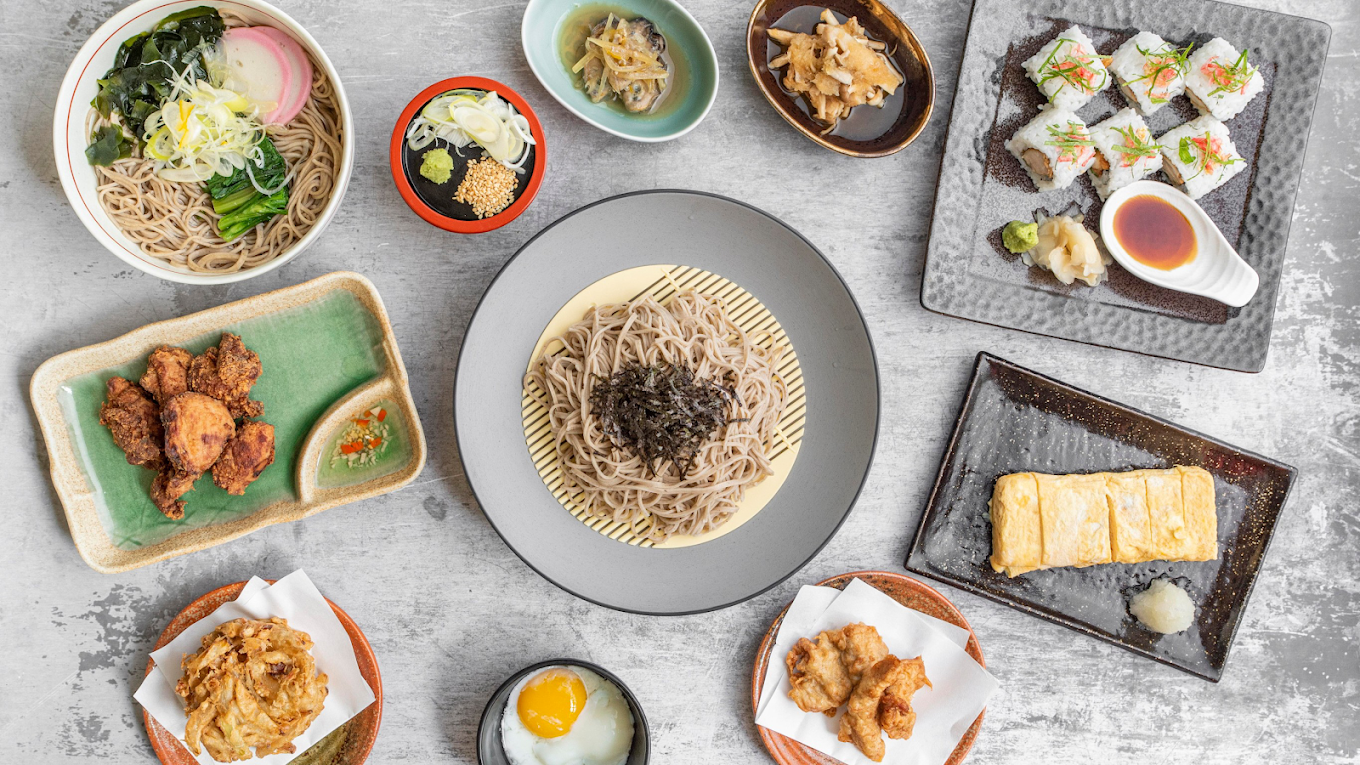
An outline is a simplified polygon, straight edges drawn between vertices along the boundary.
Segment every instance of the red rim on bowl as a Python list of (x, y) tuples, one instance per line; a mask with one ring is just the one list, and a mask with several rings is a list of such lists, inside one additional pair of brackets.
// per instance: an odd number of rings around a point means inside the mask
[[(361, 675), (374, 692), (375, 701), (348, 722), (353, 726), (340, 757), (334, 760), (335, 765), (360, 765), (365, 762), (374, 744), (381, 722), (383, 702), (382, 682), (377, 661), (370, 644), (355, 622), (342, 610), (327, 598), (327, 600), (351, 640)], [(236, 598), (247, 584), (243, 581), (221, 587), (198, 598), (173, 618), (161, 634), (152, 650), (158, 650), (172, 641), (191, 625), (210, 615), (221, 605)], [(197, 761), (184, 745), (143, 709), (143, 720), (151, 744), (160, 762), (166, 765), (197, 765)], [(149, 658), (145, 674), (149, 675), (155, 666)]]
[[(905, 606), (968, 630), (969, 639), (964, 650), (982, 666), (986, 666), (976, 635), (960, 611), (935, 589), (912, 577), (888, 571), (856, 571), (829, 578), (816, 585), (843, 589), (852, 579), (859, 578)], [(763, 727), (757, 726), (761, 738), (772, 758), (781, 765), (838, 765), (839, 761), (792, 739)], [(752, 702), (753, 716), (757, 711), (766, 671), (777, 633), (788, 610), (787, 605), (771, 624), (758, 650), (752, 673)], [(961, 765), (978, 735), (985, 713), (985, 709), (971, 725), (947, 760), (945, 765)]]
[[(389, 158), (392, 176), (401, 196), (412, 210), (428, 223), (445, 230), (465, 234), (484, 233), (505, 225), (517, 218), (534, 199), (541, 185), (546, 168), (546, 153), (542, 127), (535, 113), (520, 95), (501, 83), (487, 78), (465, 76), (447, 79), (432, 85), (419, 93), (403, 110), (394, 127), (390, 143)], [(436, 211), (419, 198), (404, 171), (402, 157), (406, 130), (418, 111), (433, 98), (448, 91), (462, 88), (496, 92), (500, 96), (510, 102), (529, 122), (531, 133), (536, 142), (534, 166), (523, 192), (507, 209), (490, 217), (477, 220), (462, 220), (444, 215)]]

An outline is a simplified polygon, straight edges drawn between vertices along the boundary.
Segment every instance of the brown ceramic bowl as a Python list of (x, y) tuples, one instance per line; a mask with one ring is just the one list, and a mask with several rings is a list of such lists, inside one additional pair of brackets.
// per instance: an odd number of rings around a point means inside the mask
[[(853, 579), (857, 578), (885, 593), (904, 606), (968, 630), (969, 638), (965, 649), (982, 667), (986, 665), (975, 634), (959, 610), (941, 594), (929, 586), (911, 577), (887, 571), (858, 571), (835, 576), (816, 584), (842, 590)], [(781, 765), (840, 765), (839, 761), (773, 731), (757, 726), (762, 740), (774, 760)], [(764, 679), (775, 637), (787, 611), (787, 605), (769, 627), (758, 651), (752, 674), (752, 706), (754, 714), (758, 706)], [(971, 725), (947, 760), (945, 765), (960, 765), (973, 745), (982, 724), (985, 709)]]
[[(365, 762), (374, 744), (381, 722), (383, 699), (382, 682), (376, 658), (366, 638), (351, 618), (335, 604), (327, 600), (351, 639), (360, 673), (374, 691), (375, 701), (356, 716), (302, 754), (294, 761), (312, 765), (360, 765)], [(246, 585), (244, 581), (221, 587), (200, 597), (179, 613), (163, 631), (152, 650), (160, 649), (176, 638), (189, 626), (208, 616), (224, 603), (234, 600)], [(165, 765), (197, 765), (197, 761), (182, 743), (157, 722), (144, 709), (143, 717), (148, 736), (158, 759)], [(152, 671), (155, 662), (148, 660), (146, 675)], [(309, 755), (315, 759), (301, 759)]]
[[(865, 158), (880, 157), (896, 153), (912, 143), (925, 127), (933, 111), (935, 84), (932, 68), (927, 53), (908, 25), (879, 0), (826, 0), (814, 3), (803, 0), (758, 0), (749, 20), (747, 34), (748, 64), (757, 84), (769, 102), (783, 118), (809, 139), (826, 148), (850, 156)], [(871, 38), (888, 44), (887, 51), (906, 81), (895, 96), (888, 98), (882, 110), (866, 105), (856, 107), (850, 117), (834, 130), (824, 135), (825, 126), (810, 116), (804, 99), (785, 90), (782, 85), (783, 69), (771, 71), (768, 64), (781, 50), (766, 35), (771, 26), (807, 33), (814, 32), (817, 16), (824, 7), (843, 18), (856, 17)]]

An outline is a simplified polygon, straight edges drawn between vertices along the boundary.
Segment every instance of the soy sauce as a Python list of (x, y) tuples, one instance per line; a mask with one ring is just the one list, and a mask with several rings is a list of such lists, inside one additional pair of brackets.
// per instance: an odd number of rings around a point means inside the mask
[(1193, 228), (1185, 215), (1173, 205), (1159, 197), (1150, 195), (1138, 195), (1126, 200), (1115, 213), (1113, 225), (1115, 237), (1126, 251), (1136, 260), (1148, 266), (1162, 270), (1171, 270), (1193, 261), (1197, 254), (1197, 242)]

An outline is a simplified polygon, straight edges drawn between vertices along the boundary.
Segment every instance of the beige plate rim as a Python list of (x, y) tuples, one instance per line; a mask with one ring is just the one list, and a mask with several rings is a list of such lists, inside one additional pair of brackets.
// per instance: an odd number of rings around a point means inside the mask
[[(423, 469), (426, 459), (426, 441), (390, 320), (374, 284), (358, 273), (338, 271), (298, 284), (198, 312), (149, 324), (108, 341), (68, 351), (48, 359), (32, 374), (29, 396), (47, 449), (53, 486), (62, 505), (71, 537), (85, 562), (100, 573), (118, 573), (212, 547), (274, 524), (296, 521), (330, 508), (395, 491), (410, 483)], [(338, 290), (350, 291), (373, 315), (381, 327), (387, 369), (383, 375), (345, 395), (316, 420), (299, 455), (297, 476), (298, 500), (276, 502), (236, 521), (191, 530), (138, 550), (122, 550), (113, 545), (99, 519), (94, 495), (76, 457), (76, 449), (59, 403), (58, 390), (68, 379), (135, 360), (161, 344), (176, 344), (233, 323), (310, 303)], [(396, 403), (406, 421), (411, 438), (411, 458), (402, 470), (349, 487), (320, 489), (302, 478), (314, 474), (329, 431), (325, 427), (339, 422), (351, 411), (358, 411), (377, 397), (388, 397)]]

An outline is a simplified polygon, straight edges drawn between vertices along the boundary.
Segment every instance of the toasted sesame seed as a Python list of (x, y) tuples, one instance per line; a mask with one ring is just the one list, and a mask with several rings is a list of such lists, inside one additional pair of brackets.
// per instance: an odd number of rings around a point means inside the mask
[(470, 162), (467, 171), (454, 196), (454, 201), (471, 205), (474, 213), (478, 218), (486, 218), (500, 213), (511, 204), (518, 185), (518, 178), (514, 172), (492, 159), (484, 158)]

